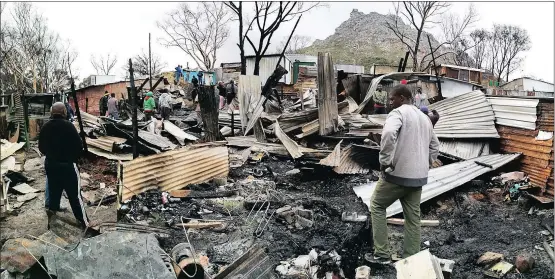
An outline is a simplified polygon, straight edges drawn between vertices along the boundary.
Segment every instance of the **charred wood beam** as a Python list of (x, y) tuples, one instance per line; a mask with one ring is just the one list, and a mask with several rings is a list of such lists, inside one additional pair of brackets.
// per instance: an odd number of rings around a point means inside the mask
[(139, 154), (138, 151), (138, 132), (137, 109), (137, 92), (135, 89), (133, 72), (132, 61), (133, 60), (129, 59), (129, 64), (130, 84), (131, 102), (132, 118), (133, 140), (133, 158), (137, 158)]
[(142, 90), (142, 89), (150, 79), (151, 78), (146, 78), (142, 84), (141, 84), (137, 90), (138, 91)]
[(408, 50), (405, 55), (403, 65), (401, 71), (404, 72), (405, 72), (409, 56), (410, 52)]
[(199, 86), (199, 92), (198, 99), (201, 111), (202, 118), (205, 130), (205, 140), (209, 142), (223, 140), (223, 137), (220, 132), (218, 124), (219, 119), (218, 116), (219, 113), (218, 108), (218, 103), (214, 89), (214, 86)]
[(156, 83), (152, 86), (150, 90), (152, 91), (154, 89), (164, 80), (164, 77), (160, 77)]
[(443, 99), (443, 97), (441, 87), (441, 82), (439, 79), (439, 75), (435, 59), (434, 51), (431, 44), (430, 36), (428, 35), (427, 37), (431, 53), (433, 65), (435, 72), (436, 79), (438, 91), (438, 96), (437, 96), (439, 100), (438, 101)]
[(402, 67), (404, 59), (402, 57), (399, 62), (397, 72), (401, 72), (402, 71)]
[(338, 131), (338, 118), (337, 95), (334, 89), (335, 87), (334, 69), (331, 55), (328, 53), (318, 53), (318, 107), (319, 129), (319, 133), (322, 137)]

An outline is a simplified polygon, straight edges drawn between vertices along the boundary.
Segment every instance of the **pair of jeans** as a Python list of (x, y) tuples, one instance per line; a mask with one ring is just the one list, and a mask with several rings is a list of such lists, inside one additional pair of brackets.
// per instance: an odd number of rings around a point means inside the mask
[(403, 258), (405, 258), (420, 252), (421, 230), (420, 221), (420, 203), (422, 191), (422, 187), (407, 187), (387, 182), (382, 178), (380, 178), (375, 188), (371, 201), (371, 212), (372, 228), (374, 247), (374, 255), (379, 257), (390, 258), (391, 254), (388, 238), (388, 231), (386, 217), (386, 209), (397, 200), (400, 200), (403, 210), (403, 215), (405, 220), (404, 229)]
[(79, 172), (76, 163), (71, 163), (54, 161), (47, 158), (45, 161), (45, 168), (48, 179), (48, 205), (47, 209), (54, 211), (60, 211), (60, 205), (62, 194), (65, 190), (73, 213), (76, 219), (85, 226), (89, 226), (89, 222), (81, 195), (80, 178)]

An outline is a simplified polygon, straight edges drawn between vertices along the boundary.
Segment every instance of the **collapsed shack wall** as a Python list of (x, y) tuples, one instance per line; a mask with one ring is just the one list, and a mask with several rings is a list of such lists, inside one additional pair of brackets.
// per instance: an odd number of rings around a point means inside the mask
[(217, 177), (227, 177), (229, 170), (229, 158), (227, 146), (219, 146), (193, 145), (188, 147), (149, 156), (141, 157), (125, 163), (120, 166), (119, 189), (118, 199), (120, 203), (131, 198), (133, 196), (151, 189), (159, 189), (163, 191), (177, 190), (185, 187), (190, 184), (196, 184), (204, 182)]
[(493, 147), (504, 153), (523, 153), (517, 170), (526, 173), (530, 179), (530, 184), (534, 187), (538, 188), (537, 194), (553, 199), (554, 195), (553, 172), (554, 161), (553, 138), (553, 123), (554, 106), (552, 98), (539, 98), (531, 97), (527, 98), (517, 97), (512, 98), (506, 97), (496, 97), (492, 96), (487, 98), (492, 105), (496, 119), (497, 127), (500, 137), (498, 145)]

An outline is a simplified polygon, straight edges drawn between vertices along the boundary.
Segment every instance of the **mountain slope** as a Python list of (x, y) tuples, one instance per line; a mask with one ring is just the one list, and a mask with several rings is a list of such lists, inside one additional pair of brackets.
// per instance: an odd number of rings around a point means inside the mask
[[(337, 27), (334, 34), (323, 40), (317, 40), (309, 47), (299, 50), (299, 53), (315, 55), (319, 52), (330, 52), (335, 63), (364, 65), (367, 72), (373, 64), (398, 65), (400, 58), (404, 57), (407, 50), (406, 46), (398, 39), (394, 33), (385, 26), (386, 21), (395, 21), (395, 15), (384, 15), (374, 12), (365, 14), (355, 9), (350, 13), (350, 18)], [(429, 49), (426, 37), (427, 33), (424, 33), (421, 39), (420, 55), (424, 55)], [(402, 25), (403, 30), (412, 37), (416, 39), (416, 30), (407, 25)], [(433, 46), (437, 46), (438, 42), (430, 35)], [(412, 66), (412, 60), (409, 55), (408, 68)]]

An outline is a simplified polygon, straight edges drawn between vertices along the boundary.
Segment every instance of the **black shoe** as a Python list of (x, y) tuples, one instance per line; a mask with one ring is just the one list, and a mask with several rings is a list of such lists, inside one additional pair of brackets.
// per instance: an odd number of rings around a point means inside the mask
[(366, 261), (367, 261), (370, 263), (382, 265), (386, 265), (391, 264), (391, 260), (392, 259), (383, 257), (375, 256), (369, 253), (366, 253), (364, 257)]

